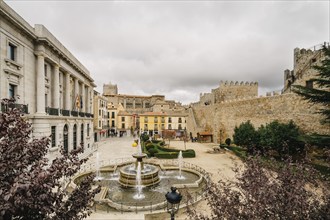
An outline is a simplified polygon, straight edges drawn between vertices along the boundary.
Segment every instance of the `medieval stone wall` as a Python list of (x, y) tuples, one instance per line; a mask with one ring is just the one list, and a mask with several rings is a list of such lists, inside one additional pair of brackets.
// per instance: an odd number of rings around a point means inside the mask
[[(219, 143), (221, 137), (221, 143), (228, 137), (232, 138), (235, 126), (239, 126), (243, 122), (250, 120), (253, 125), (257, 128), (261, 125), (272, 122), (274, 120), (278, 120), (281, 122), (288, 122), (292, 120), (300, 127), (303, 132), (326, 134), (330, 134), (330, 130), (328, 126), (322, 125), (320, 123), (320, 115), (315, 113), (319, 106), (308, 103), (295, 94), (291, 93), (268, 97), (262, 97), (250, 99), (230, 101), (207, 106), (195, 106), (191, 107), (194, 113), (195, 114), (188, 114), (195, 119), (198, 128), (187, 127), (188, 131), (198, 132), (205, 131), (209, 131), (213, 132), (215, 141)], [(188, 120), (193, 120), (192, 117)]]

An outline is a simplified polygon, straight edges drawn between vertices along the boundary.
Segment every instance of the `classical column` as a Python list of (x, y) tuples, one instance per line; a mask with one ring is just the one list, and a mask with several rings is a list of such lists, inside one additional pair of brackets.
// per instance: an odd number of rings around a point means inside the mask
[(37, 85), (36, 91), (37, 99), (37, 113), (41, 114), (45, 114), (45, 82), (44, 63), (44, 58), (43, 54), (38, 54), (37, 57)]
[(91, 113), (90, 108), (90, 90), (88, 85), (86, 85), (87, 96), (86, 107), (86, 111), (87, 113)]
[(83, 106), (81, 110), (83, 112), (87, 112), (86, 109), (87, 111), (86, 105), (87, 107), (86, 96), (86, 85), (84, 84), (82, 84), (82, 97), (83, 103), (82, 101), (83, 105)]
[(57, 64), (56, 63), (54, 67), (53, 88), (53, 107), (55, 108), (59, 108), (59, 99), (60, 101), (59, 97), (60, 95), (59, 86), (60, 85), (59, 78), (59, 65)]
[(77, 78), (74, 78), (74, 97), (73, 95), (74, 103), (74, 107), (76, 111), (80, 111), (79, 110), (76, 105), (76, 100), (77, 96), (79, 93), (79, 83)]
[(65, 109), (67, 110), (71, 110), (70, 94), (70, 73), (66, 72), (65, 75)]

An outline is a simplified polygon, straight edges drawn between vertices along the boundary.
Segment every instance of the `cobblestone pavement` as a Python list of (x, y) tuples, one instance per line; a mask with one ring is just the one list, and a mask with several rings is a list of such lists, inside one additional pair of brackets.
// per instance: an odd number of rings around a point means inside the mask
[[(215, 144), (211, 143), (197, 143), (188, 142), (185, 144), (181, 141), (170, 141), (170, 148), (181, 149), (194, 149), (196, 153), (196, 158), (184, 158), (184, 161), (200, 166), (210, 173), (213, 180), (216, 181), (221, 178), (232, 179), (234, 178), (234, 174), (231, 169), (236, 163), (239, 165), (241, 164), (240, 160), (235, 156), (229, 152), (217, 153), (218, 154), (211, 153)], [(97, 150), (91, 155), (89, 161), (86, 163), (94, 163), (96, 159), (96, 152), (99, 152), (100, 161), (107, 160), (132, 157), (130, 156), (138, 150), (132, 146), (134, 139), (133, 137), (116, 137), (106, 139), (97, 143)], [(146, 219), (164, 219), (167, 213), (165, 214), (156, 214), (152, 216), (144, 217), (148, 212), (143, 213), (125, 212), (122, 214), (119, 212), (108, 212), (96, 210), (98, 211), (92, 213), (87, 219), (110, 220), (129, 219), (133, 220)], [(185, 219), (186, 217), (183, 211), (175, 219)]]

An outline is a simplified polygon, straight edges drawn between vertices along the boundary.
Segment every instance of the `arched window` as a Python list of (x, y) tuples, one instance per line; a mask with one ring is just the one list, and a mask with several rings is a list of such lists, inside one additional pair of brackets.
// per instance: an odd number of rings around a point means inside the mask
[(77, 125), (75, 124), (73, 128), (73, 149), (76, 149), (77, 147)]
[(68, 126), (66, 123), (63, 129), (63, 141), (64, 147), (63, 145), (64, 149), (64, 152), (67, 153), (68, 153), (68, 134), (69, 136), (68, 131)]

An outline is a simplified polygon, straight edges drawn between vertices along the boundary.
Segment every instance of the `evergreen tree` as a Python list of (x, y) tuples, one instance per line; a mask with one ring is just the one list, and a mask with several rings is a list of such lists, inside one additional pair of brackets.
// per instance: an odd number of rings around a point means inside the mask
[(320, 109), (320, 113), (325, 117), (323, 122), (329, 124), (330, 122), (330, 47), (324, 46), (322, 50), (324, 54), (327, 57), (321, 62), (323, 63), (319, 66), (313, 66), (314, 69), (318, 71), (317, 78), (316, 78), (311, 79), (320, 87), (318, 88), (309, 88), (299, 85), (294, 85), (293, 87), (293, 91), (298, 94), (302, 96), (302, 97), (310, 102), (322, 104), (324, 106)]

